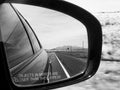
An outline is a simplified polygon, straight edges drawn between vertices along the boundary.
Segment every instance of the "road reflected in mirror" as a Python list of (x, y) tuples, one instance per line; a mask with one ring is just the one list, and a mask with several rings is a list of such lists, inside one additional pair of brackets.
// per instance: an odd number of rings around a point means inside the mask
[[(2, 32), (4, 41), (5, 50), (9, 68), (10, 70), (12, 81), (13, 81), (15, 85), (23, 86), (38, 85), (49, 83), (56, 82), (74, 77), (74, 76), (79, 75), (85, 72), (87, 66), (88, 52), (88, 40), (86, 27), (79, 21), (72, 17), (63, 13), (53, 10), (41, 7), (30, 6), (26, 5), (19, 5), (15, 4), (12, 6), (16, 8), (16, 12), (8, 5), (2, 7), (9, 7), (9, 11), (10, 12), (1, 18), (10, 18), (9, 21), (3, 26), (5, 31)], [(8, 30), (7, 32), (8, 27), (12, 27)], [(5, 13), (7, 13), (8, 11), (7, 9)], [(6, 27), (5, 25), (9, 25)]]

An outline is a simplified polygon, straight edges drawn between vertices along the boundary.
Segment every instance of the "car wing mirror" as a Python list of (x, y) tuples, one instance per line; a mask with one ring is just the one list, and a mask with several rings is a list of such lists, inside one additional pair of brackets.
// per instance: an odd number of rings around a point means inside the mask
[[(76, 83), (86, 80), (93, 76), (96, 72), (98, 68), (100, 63), (102, 43), (102, 33), (100, 24), (96, 18), (88, 12), (85, 10), (75, 5), (65, 1), (59, 0), (48, 0), (43, 1), (43, 0), (39, 1), (35, 0), (31, 1), (23, 0), (9, 0), (5, 2), (16, 3), (23, 3), (22, 8), (18, 5), (14, 5), (5, 3), (1, 4), (4, 8), (9, 7), (16, 16), (13, 15), (9, 16), (0, 16), (2, 21), (6, 20), (3, 18), (13, 18), (18, 17), (18, 20), (20, 20), (21, 24), (25, 30), (29, 33), (29, 31), (33, 31), (31, 32), (34, 33), (36, 38), (41, 46), (38, 55), (33, 49), (33, 54), (30, 53), (30, 58), (26, 57), (25, 59), (26, 54), (22, 56), (21, 52), (27, 52), (28, 48), (25, 49), (24, 46), (19, 46), (24, 43), (25, 45), (25, 42), (20, 41), (20, 43), (15, 46), (15, 42), (17, 44), (19, 39), (15, 38), (15, 35), (23, 35), (19, 31), (21, 30), (16, 31), (12, 28), (10, 29), (15, 31), (10, 34), (8, 33), (7, 37), (2, 33), (7, 33), (2, 31), (1, 30), (2, 38), (1, 48), (2, 56), (2, 61), (3, 59), (1, 66), (5, 71), (3, 71), (0, 77), (4, 80), (14, 89), (20, 90), (23, 89), (44, 88), (51, 89), (60, 87), (73, 84)], [(26, 13), (22, 11), (24, 7), (29, 9), (35, 13), (31, 15), (31, 11)], [(7, 26), (11, 26), (11, 24), (7, 23), (9, 24), (5, 24), (1, 27)], [(15, 27), (15, 28), (19, 27), (19, 23)], [(9, 20), (14, 23), (13, 19)], [(6, 30), (9, 28), (7, 27), (6, 28), (2, 28)], [(37, 57), (33, 59), (31, 59), (31, 58), (32, 57)], [(30, 38), (32, 37), (28, 35), (29, 39)], [(18, 36), (22, 38), (24, 36)], [(34, 50), (34, 45), (32, 46)], [(32, 41), (28, 41), (31, 42), (32, 44)], [(28, 5), (23, 5), (26, 4)], [(5, 13), (5, 8), (4, 11)], [(32, 18), (34, 19), (29, 19)]]

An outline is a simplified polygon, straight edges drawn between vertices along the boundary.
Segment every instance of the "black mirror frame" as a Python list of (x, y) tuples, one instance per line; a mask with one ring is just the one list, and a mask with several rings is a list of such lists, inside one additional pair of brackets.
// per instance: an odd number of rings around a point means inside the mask
[(65, 86), (74, 84), (85, 80), (88, 79), (94, 75), (97, 71), (100, 63), (102, 47), (102, 31), (101, 26), (99, 22), (95, 17), (85, 10), (80, 7), (77, 6), (71, 3), (61, 0), (6, 0), (5, 3), (14, 3), (25, 4), (38, 6), (47, 8), (62, 12), (71, 16), (74, 18), (75, 18), (81, 22), (86, 26), (88, 34), (88, 65), (86, 71), (81, 75), (79, 75), (75, 77), (71, 78), (68, 80), (66, 80), (58, 82), (42, 85), (26, 87), (18, 87), (13, 84), (11, 79), (10, 74), (8, 69), (7, 60), (5, 56), (4, 49), (3, 43), (1, 41), (0, 44), (0, 52), (2, 56), (1, 59), (0, 67), (2, 70), (1, 74), (0, 75), (0, 80), (4, 81), (5, 83), (2, 84), (8, 84), (9, 88), (12, 88), (12, 90), (23, 90), (30, 89), (28, 90), (36, 89), (36, 90), (41, 88), (41, 90), (43, 89), (48, 90), (46, 89), (51, 89)]

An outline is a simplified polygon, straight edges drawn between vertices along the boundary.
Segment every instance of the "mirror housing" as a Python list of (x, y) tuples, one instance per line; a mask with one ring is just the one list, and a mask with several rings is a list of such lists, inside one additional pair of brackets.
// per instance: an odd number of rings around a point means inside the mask
[[(53, 83), (42, 85), (26, 87), (19, 87), (15, 86), (12, 82), (8, 68), (7, 61), (5, 56), (4, 47), (2, 41), (0, 44), (0, 52), (2, 56), (1, 59), (0, 67), (2, 71), (0, 75), (0, 80), (4, 81), (6, 83), (2, 83), (10, 87), (7, 88), (13, 88), (11, 89), (15, 90), (34, 89), (40, 89), (38, 88), (45, 89), (51, 89), (65, 86), (77, 83), (88, 79), (94, 75), (98, 69), (100, 62), (102, 46), (102, 32), (100, 24), (96, 18), (88, 12), (85, 10), (75, 5), (65, 1), (59, 0), (28, 0), (7, 0), (4, 2), (11, 3), (19, 3), (33, 5), (47, 8), (61, 12), (69, 15), (83, 23), (86, 26), (88, 34), (88, 65), (86, 71), (84, 73), (72, 78), (65, 80)], [(3, 84), (2, 86), (4, 86)]]

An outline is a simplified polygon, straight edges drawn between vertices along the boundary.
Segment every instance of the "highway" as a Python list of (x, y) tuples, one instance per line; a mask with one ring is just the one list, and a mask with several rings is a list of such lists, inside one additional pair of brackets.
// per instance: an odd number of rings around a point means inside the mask
[(62, 79), (66, 79), (71, 77), (77, 74), (83, 73), (85, 71), (86, 67), (86, 63), (84, 59), (77, 58), (63, 53), (57, 52), (50, 52), (52, 53), (48, 53), (50, 62), (51, 64), (50, 71), (51, 69), (52, 74), (50, 74), (49, 81), (50, 82), (54, 82)]
[[(29, 65), (25, 66), (27, 68), (25, 68), (19, 72), (13, 77), (15, 82), (18, 84), (25, 85), (33, 84), (34, 82), (34, 84), (49, 83), (61, 80), (70, 78), (75, 75), (77, 74), (81, 74), (85, 71), (87, 62), (86, 62), (87, 60), (82, 58), (78, 58), (74, 56), (68, 54), (68, 52), (55, 52), (51, 51), (53, 52), (47, 52), (45, 56), (45, 54), (46, 53), (42, 53), (41, 56), (42, 57), (37, 57), (35, 61), (34, 59)], [(47, 70), (48, 70), (47, 72), (43, 73), (43, 67), (44, 67), (43, 63), (45, 63), (48, 68)], [(18, 65), (19, 67), (23, 66), (23, 64), (21, 65), (22, 64)], [(15, 70), (17, 70), (20, 68), (16, 68), (15, 66)], [(48, 62), (47, 64), (45, 61), (45, 60)], [(46, 56), (47, 55), (48, 55), (48, 59)], [(40, 76), (43, 74), (43, 77)], [(27, 60), (26, 60), (27, 62), (29, 61)], [(11, 73), (12, 75), (14, 74), (12, 73)], [(14, 70), (13, 71), (14, 73)]]

